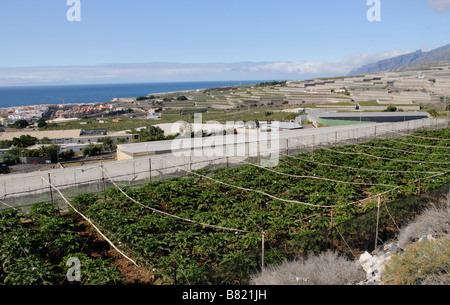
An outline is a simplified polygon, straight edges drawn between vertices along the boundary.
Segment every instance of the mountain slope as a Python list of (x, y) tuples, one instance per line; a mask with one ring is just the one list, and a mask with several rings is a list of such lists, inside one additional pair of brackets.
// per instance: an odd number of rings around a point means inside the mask
[(366, 65), (356, 69), (350, 72), (350, 75), (368, 74), (378, 72), (394, 70), (402, 68), (410, 67), (428, 64), (441, 61), (450, 61), (450, 44), (427, 52), (424, 52), (420, 50), (414, 52), (380, 61), (375, 63)]

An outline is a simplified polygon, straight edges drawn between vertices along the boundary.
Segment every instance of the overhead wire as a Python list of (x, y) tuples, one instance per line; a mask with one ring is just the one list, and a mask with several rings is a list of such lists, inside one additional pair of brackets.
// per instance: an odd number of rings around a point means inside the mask
[(399, 162), (418, 163), (439, 164), (450, 164), (450, 162), (441, 162), (421, 160), (410, 160), (396, 159), (384, 157), (377, 156), (366, 153), (358, 152), (346, 152), (335, 150), (328, 148), (320, 147), (320, 149), (330, 151), (334, 153), (352, 155), (360, 155), (367, 156), (373, 158), (375, 158), (381, 160), (387, 160), (393, 162)]
[[(314, 207), (329, 209), (337, 208), (360, 203), (377, 197), (393, 191), (403, 186), (398, 186), (392, 189), (370, 197), (352, 202), (351, 203), (332, 205), (321, 205), (304, 202), (296, 200), (283, 199), (267, 193), (263, 191), (242, 187), (227, 183), (213, 178), (208, 176), (197, 173), (196, 172), (187, 170), (172, 164), (173, 166), (178, 168), (181, 170), (203, 178), (208, 179), (217, 183), (220, 184), (245, 191), (258, 193), (273, 199), (284, 202), (298, 204), (307, 206)], [(443, 173), (438, 173), (441, 174)]]
[(138, 264), (132, 259), (122, 252), (109, 238), (105, 236), (97, 226), (87, 217), (76, 209), (67, 199), (61, 192), (60, 190), (47, 180), (41, 176), (41, 179), (46, 183), (53, 189), (55, 189), (60, 196), (65, 202), (68, 206), (72, 208), (75, 212), (88, 222), (108, 243), (112, 247), (121, 255), (133, 264), (133, 265), (138, 266)]
[(450, 156), (450, 154), (439, 154), (435, 153), (429, 154), (431, 153), (425, 153), (413, 151), (398, 149), (390, 147), (386, 147), (374, 146), (357, 143), (350, 143), (345, 141), (343, 142), (347, 145), (350, 145), (364, 147), (374, 149), (384, 150), (388, 150), (402, 152), (412, 154), (424, 155), (431, 156)]
[(426, 171), (409, 171), (389, 170), (381, 170), (373, 169), (361, 168), (357, 168), (339, 165), (320, 162), (308, 159), (301, 158), (297, 156), (290, 156), (288, 155), (284, 157), (295, 159), (306, 162), (316, 164), (323, 166), (340, 168), (359, 171), (377, 172), (392, 173), (418, 173), (437, 174), (442, 173), (444, 172)]
[(255, 232), (237, 229), (220, 226), (208, 224), (203, 223), (179, 216), (168, 213), (151, 207), (143, 204), (131, 197), (122, 190), (117, 184), (106, 172), (102, 167), (101, 169), (111, 183), (126, 197), (133, 202), (145, 208), (162, 215), (170, 217), (197, 225), (210, 228), (230, 231), (244, 233), (252, 233), (250, 234), (258, 233), (259, 235), (259, 232)]
[(448, 141), (450, 141), (450, 139), (439, 138), (427, 137), (419, 136), (412, 134), (407, 134), (396, 131), (396, 133), (406, 136), (417, 138), (431, 140)]
[(260, 166), (256, 164), (240, 160), (242, 161), (240, 162), (250, 165), (266, 170), (273, 173), (290, 177), (295, 178), (300, 178), (316, 180), (320, 180), (337, 183), (344, 184), (360, 185), (369, 186), (378, 186), (395, 187), (394, 185), (382, 184), (363, 183), (347, 181), (344, 181), (321, 177), (313, 176), (298, 175), (290, 174), (273, 170), (267, 167)]
[(409, 143), (401, 141), (395, 141), (391, 139), (387, 138), (385, 140), (399, 144), (401, 144), (413, 146), (423, 147), (437, 149), (450, 149), (450, 146), (428, 145), (419, 144), (415, 143)]

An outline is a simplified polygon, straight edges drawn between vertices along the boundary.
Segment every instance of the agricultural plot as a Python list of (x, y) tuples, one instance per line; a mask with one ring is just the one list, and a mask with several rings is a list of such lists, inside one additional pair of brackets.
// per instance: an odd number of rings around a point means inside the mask
[[(421, 131), (395, 139), (377, 139), (362, 144), (318, 149), (313, 152), (283, 157), (276, 167), (265, 167), (249, 163), (239, 167), (191, 172), (188, 177), (150, 183), (137, 189), (114, 187), (101, 194), (80, 196), (71, 202), (71, 208), (77, 211), (63, 217), (48, 205), (36, 206), (28, 216), (13, 210), (0, 213), (0, 283), (13, 284), (59, 284), (65, 281), (67, 257), (80, 257), (81, 266), (87, 265), (84, 284), (98, 283), (113, 284), (127, 282), (126, 275), (120, 273), (112, 262), (119, 259), (127, 259), (133, 267), (148, 276), (146, 282), (156, 284), (240, 284), (247, 284), (250, 275), (265, 265), (280, 264), (283, 260), (296, 258), (311, 251), (320, 252), (334, 246), (343, 248), (358, 244), (348, 242), (356, 233), (361, 245), (366, 245), (363, 239), (377, 230), (377, 238), (383, 239), (383, 230), (378, 231), (372, 222), (359, 222), (357, 226), (351, 221), (379, 208), (390, 210), (389, 216), (400, 223), (406, 212), (396, 209), (407, 208), (401, 204), (394, 208), (391, 204), (412, 196), (417, 196), (446, 185), (450, 180), (450, 129), (431, 131)], [(91, 221), (115, 249), (116, 255), (93, 252), (86, 232), (93, 232), (80, 215)], [(332, 230), (339, 227), (340, 231), (334, 235)], [(20, 222), (25, 216), (30, 222)]]

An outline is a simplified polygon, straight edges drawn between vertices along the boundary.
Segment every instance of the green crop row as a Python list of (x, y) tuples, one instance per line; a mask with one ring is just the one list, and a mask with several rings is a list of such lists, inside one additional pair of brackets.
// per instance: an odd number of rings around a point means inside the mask
[[(311, 251), (319, 252), (328, 248), (331, 225), (335, 226), (347, 224), (346, 228), (352, 228), (349, 234), (358, 233), (358, 238), (375, 231), (373, 222), (359, 221), (357, 227), (352, 227), (351, 221), (372, 211), (377, 205), (376, 195), (382, 193), (384, 203), (424, 193), (442, 186), (450, 181), (448, 159), (450, 152), (450, 128), (436, 131), (420, 131), (411, 136), (398, 139), (378, 139), (359, 145), (354, 145), (316, 150), (313, 155), (308, 153), (282, 158), (277, 166), (269, 170), (254, 165), (198, 171), (185, 178), (178, 178), (150, 183), (138, 189), (127, 188), (123, 191), (138, 204), (123, 195), (119, 189), (112, 188), (99, 195), (86, 194), (73, 200), (73, 205), (96, 224), (113, 243), (135, 260), (140, 268), (150, 271), (156, 283), (172, 284), (175, 267), (177, 283), (188, 284), (246, 284), (250, 275), (261, 267), (262, 255), (262, 235), (265, 234), (264, 263), (270, 265), (301, 256)], [(61, 265), (61, 259), (73, 254), (82, 252), (77, 245), (81, 229), (63, 228), (57, 231), (76, 231), (75, 237), (63, 236), (61, 244), (51, 242), (53, 248), (37, 253), (41, 266)], [(9, 266), (21, 259), (29, 259), (19, 247), (25, 245), (31, 254), (46, 243), (42, 238), (40, 242), (0, 248), (3, 268), (2, 282), (13, 283), (10, 279), (16, 271)], [(40, 236), (43, 223), (32, 218), (34, 223), (24, 230), (16, 219), (12, 233), (6, 225), (0, 236), (1, 241), (23, 234)], [(112, 272), (110, 283), (120, 282)], [(49, 253), (62, 252), (49, 261)], [(200, 224), (224, 227), (226, 230)], [(318, 178), (299, 178), (298, 175)], [(14, 260), (4, 260), (14, 255)], [(376, 196), (370, 200), (363, 200), (372, 196)], [(53, 241), (59, 237), (48, 237)], [(37, 278), (34, 283), (41, 283)]]

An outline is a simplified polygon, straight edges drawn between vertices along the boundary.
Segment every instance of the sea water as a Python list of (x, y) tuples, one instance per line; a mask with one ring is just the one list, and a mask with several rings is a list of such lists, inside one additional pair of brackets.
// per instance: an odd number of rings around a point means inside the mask
[(50, 104), (75, 103), (94, 103), (107, 102), (117, 98), (131, 98), (156, 93), (203, 89), (240, 85), (257, 84), (263, 81), (207, 81), (205, 82), (175, 82), (153, 83), (125, 84), (109, 84), (87, 85), (69, 85), (47, 86), (28, 86), (24, 87), (20, 86), (4, 87), (0, 87), (0, 108), (4, 108), (16, 106), (20, 106)]

